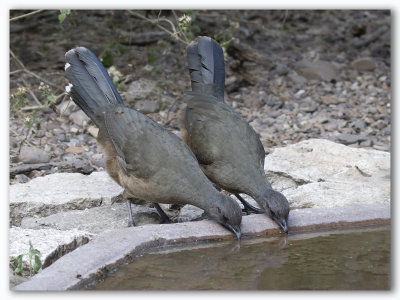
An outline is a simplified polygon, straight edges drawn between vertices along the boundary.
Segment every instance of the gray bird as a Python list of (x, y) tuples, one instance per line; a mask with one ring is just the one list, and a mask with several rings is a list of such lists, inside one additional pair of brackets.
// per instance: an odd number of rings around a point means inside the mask
[[(165, 203), (182, 205), (189, 204), (196, 206), (204, 210), (209, 217), (234, 232), (239, 239), (242, 214), (239, 204), (228, 196), (219, 193), (203, 173), (193, 153), (181, 139), (151, 119), (135, 110), (124, 106), (122, 99), (102, 64), (92, 52), (83, 47), (78, 47), (67, 52), (65, 71), (70, 83), (69, 94), (73, 100), (99, 128), (97, 141), (105, 153), (105, 161), (106, 169), (111, 178), (125, 189), (123, 195), (127, 194), (152, 203), (157, 207), (159, 203)], [(134, 225), (129, 200), (128, 209), (131, 226)]]
[[(202, 169), (208, 178), (218, 186), (236, 195), (246, 208), (259, 212), (264, 212), (278, 224), (286, 233), (288, 229), (289, 204), (284, 195), (277, 191), (273, 190), (264, 172), (264, 165), (265, 151), (257, 133), (240, 115), (224, 102), (225, 69), (223, 51), (219, 44), (209, 37), (199, 37), (196, 42), (191, 43), (187, 48), (187, 57), (191, 80), (192, 92), (186, 92), (185, 99), (187, 106), (184, 112), (182, 126), (182, 137), (196, 156)], [(249, 195), (260, 205), (262, 209), (254, 208), (238, 194), (243, 193)]]

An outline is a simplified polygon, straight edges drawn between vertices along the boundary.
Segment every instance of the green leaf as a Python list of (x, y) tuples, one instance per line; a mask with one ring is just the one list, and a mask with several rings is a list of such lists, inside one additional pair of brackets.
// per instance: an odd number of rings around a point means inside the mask
[(53, 94), (51, 94), (47, 96), (47, 98), (50, 102), (51, 103), (55, 103), (56, 101), (56, 96)]
[(21, 277), (22, 273), (22, 267), (17, 267), (14, 271), (14, 272), (16, 275), (20, 275)]
[(152, 53), (148, 53), (148, 63), (153, 63), (156, 59), (154, 54)]
[(59, 23), (62, 24), (63, 23), (66, 17), (66, 15), (64, 14), (60, 14), (58, 15)]
[(14, 271), (14, 273), (18, 275), (22, 275), (22, 262), (23, 254), (22, 254), (18, 256), (17, 257), (10, 260), (11, 262), (12, 263), (16, 265), (16, 267)]
[(33, 269), (33, 274), (36, 274), (42, 266), (41, 260), (40, 260), (39, 256), (35, 255), (34, 259), (35, 258)]
[(64, 21), (66, 17), (66, 16), (70, 14), (70, 10), (60, 10), (60, 14), (58, 16), (59, 22), (61, 25)]

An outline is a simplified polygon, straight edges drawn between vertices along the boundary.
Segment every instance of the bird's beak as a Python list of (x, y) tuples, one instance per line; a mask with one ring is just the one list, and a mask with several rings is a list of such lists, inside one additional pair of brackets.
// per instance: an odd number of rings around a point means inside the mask
[(288, 227), (287, 220), (283, 219), (281, 219), (273, 218), (276, 223), (280, 226), (285, 233), (288, 233)]
[(282, 222), (283, 223), (279, 224), (285, 233), (288, 233), (288, 227), (287, 222), (286, 220), (282, 220)]
[(241, 230), (239, 226), (235, 226), (228, 224), (223, 224), (224, 226), (235, 234), (238, 240), (240, 240), (241, 236)]

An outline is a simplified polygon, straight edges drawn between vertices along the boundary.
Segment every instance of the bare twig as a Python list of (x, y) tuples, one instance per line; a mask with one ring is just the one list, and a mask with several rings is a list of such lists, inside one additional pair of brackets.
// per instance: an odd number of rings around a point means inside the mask
[[(171, 21), (166, 18), (162, 17), (158, 17), (157, 19), (150, 19), (142, 15), (141, 14), (131, 10), (127, 11), (133, 15), (138, 17), (154, 25), (160, 29), (166, 32), (174, 38), (179, 41), (186, 45), (190, 44), (187, 42), (179, 36), (179, 32), (176, 30), (175, 26)], [(160, 21), (165, 21), (171, 25), (172, 31), (169, 30), (159, 24)]]
[(373, 176), (363, 171), (356, 165), (355, 164), (355, 168), (359, 171), (362, 176), (367, 177), (371, 177)]
[(22, 72), (25, 70), (21, 69), (17, 69), (19, 70), (10, 71), (9, 73), (10, 75)]
[(36, 110), (45, 108), (45, 106), (43, 105), (40, 105), (36, 106), (27, 106), (19, 109), (23, 111)]
[(21, 79), (23, 82), (27, 90), (36, 103), (40, 106), (43, 104), (38, 100), (36, 96), (32, 91), (30, 88), (30, 86), (25, 80), (22, 76)]
[(48, 84), (57, 89), (62, 91), (64, 90), (57, 85), (49, 81), (26, 68), (24, 65), (18, 58), (10, 48), (10, 53), (11, 55), (20, 66), (22, 69), (22, 71), (27, 73)]
[(43, 10), (38, 10), (22, 15), (12, 18), (9, 20), (10, 22), (13, 21), (23, 18), (36, 14), (42, 11)]
[[(20, 150), (22, 146), (22, 142), (23, 144), (24, 142), (28, 144), (33, 147), (35, 147), (35, 145), (34, 145), (27, 140), (26, 139), (29, 133), (30, 129), (29, 128), (28, 133), (23, 141), (22, 140), (19, 148), (19, 149), (17, 153), (19, 154)], [(14, 133), (15, 136), (19, 136), (21, 134), (19, 134), (12, 129), (10, 127), (10, 131), (13, 133)]]
[(288, 15), (288, 10), (285, 10), (285, 15), (281, 25), (281, 27), (282, 29), (285, 25)]

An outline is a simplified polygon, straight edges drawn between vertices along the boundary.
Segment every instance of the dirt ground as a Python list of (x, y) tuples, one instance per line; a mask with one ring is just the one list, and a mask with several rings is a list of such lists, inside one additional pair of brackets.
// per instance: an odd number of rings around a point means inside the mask
[[(158, 26), (173, 30), (168, 22), (149, 22), (158, 18), (166, 18), (176, 26), (179, 18), (185, 14), (193, 18), (185, 36), (207, 35), (226, 45), (226, 102), (238, 111), (258, 132), (267, 153), (274, 148), (312, 138), (324, 138), (351, 146), (390, 151), (391, 119), (391, 20), (390, 11), (333, 10), (321, 11), (262, 10), (164, 11), (87, 10), (72, 11), (61, 25), (58, 18), (61, 11), (45, 11), (10, 22), (10, 178), (12, 183), (28, 181), (32, 178), (55, 172), (81, 172), (86, 174), (104, 168), (103, 156), (95, 141), (96, 129), (65, 94), (63, 89), (68, 83), (64, 74), (65, 52), (76, 46), (85, 46), (99, 56), (112, 73), (126, 105), (138, 109), (179, 135), (179, 114), (184, 105), (182, 94), (190, 89), (190, 79), (186, 64), (186, 43), (178, 40)], [(10, 18), (29, 12), (12, 10)], [(138, 12), (149, 20), (137, 17)]]

